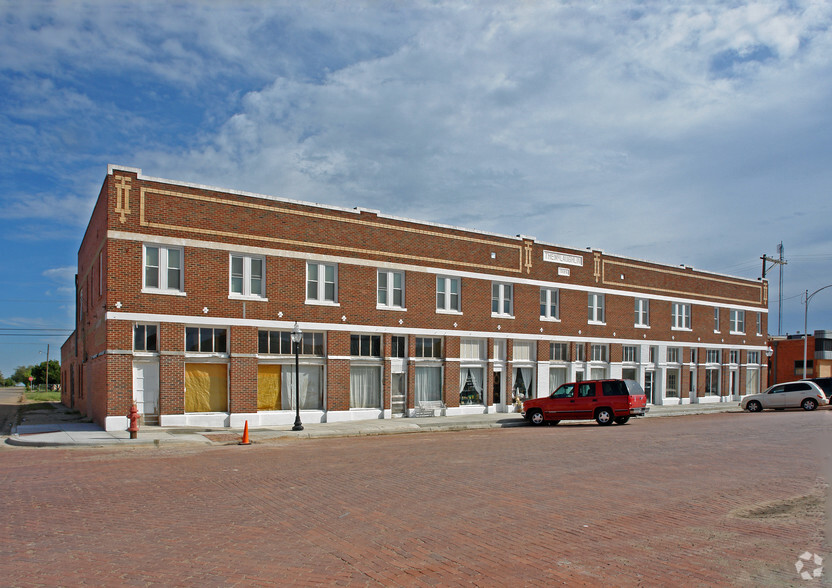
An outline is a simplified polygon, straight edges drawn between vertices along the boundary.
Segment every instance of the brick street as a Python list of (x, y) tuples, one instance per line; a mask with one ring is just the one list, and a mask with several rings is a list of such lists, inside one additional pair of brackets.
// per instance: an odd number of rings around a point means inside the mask
[(753, 413), (734, 413), (636, 420), (625, 426), (599, 427), (595, 423), (354, 438), (287, 440), (249, 446), (43, 449), (4, 446), (0, 451), (2, 530), (0, 537), (0, 584), (12, 586), (55, 585), (368, 585), (372, 586), (459, 585), (812, 586), (820, 582), (800, 580), (794, 565), (804, 551), (829, 556), (824, 536), (824, 447), (830, 447), (831, 410)]

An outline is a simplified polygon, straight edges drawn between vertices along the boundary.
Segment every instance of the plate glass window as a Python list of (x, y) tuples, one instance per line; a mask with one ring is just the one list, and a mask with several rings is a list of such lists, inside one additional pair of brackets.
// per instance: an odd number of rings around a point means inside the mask
[[(294, 351), (291, 339), (291, 331), (258, 330), (258, 354), (294, 355)], [(323, 333), (318, 333), (303, 331), (299, 352), (300, 355), (323, 357), (324, 353), (324, 337)]]

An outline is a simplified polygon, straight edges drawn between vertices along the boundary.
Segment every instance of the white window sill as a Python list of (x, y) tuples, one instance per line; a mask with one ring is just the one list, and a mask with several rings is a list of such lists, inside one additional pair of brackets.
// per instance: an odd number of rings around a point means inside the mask
[(203, 352), (185, 351), (185, 359), (201, 359), (205, 360), (212, 359), (219, 359), (228, 360), (230, 356), (228, 353), (207, 352)]
[(491, 317), (494, 318), (515, 319), (515, 315), (505, 314), (495, 313), (491, 313)]
[(436, 311), (437, 314), (459, 315), (461, 316), (463, 314), (461, 311), (455, 310), (445, 309), (441, 309), (437, 308)]
[(406, 312), (408, 308), (404, 307), (401, 307), (382, 305), (377, 304), (376, 308), (379, 310), (391, 311)]
[(587, 324), (591, 325), (606, 326), (606, 322), (598, 321), (588, 320)]
[(308, 305), (327, 306), (336, 307), (340, 307), (340, 303), (331, 301), (312, 300), (308, 299), (304, 303)]
[(729, 334), (732, 335), (745, 335), (745, 332), (735, 331), (730, 331)]
[(671, 327), (671, 330), (674, 331), (680, 331), (691, 332), (692, 330), (691, 328), (679, 327)]
[(183, 297), (187, 295), (185, 292), (177, 290), (168, 290), (149, 288), (142, 288), (141, 293), (146, 294), (157, 294), (175, 296), (181, 296)]
[(634, 324), (634, 328), (643, 329), (649, 329), (651, 328), (650, 325), (640, 324)]
[(229, 294), (228, 298), (229, 300), (250, 301), (268, 302), (268, 298), (259, 296), (251, 295), (247, 296), (245, 295), (233, 294)]
[(540, 321), (547, 322), (561, 322), (561, 319), (558, 317), (556, 317), (540, 316)]

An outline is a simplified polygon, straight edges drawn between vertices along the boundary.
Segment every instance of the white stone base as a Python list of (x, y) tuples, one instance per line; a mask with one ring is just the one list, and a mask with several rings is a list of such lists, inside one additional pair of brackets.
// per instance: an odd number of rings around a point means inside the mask
[(487, 414), (488, 411), (486, 406), (482, 405), (463, 405), (465, 406), (453, 407), (447, 407), (445, 410), (447, 416), (455, 416), (475, 414)]
[(352, 409), (348, 411), (331, 411), (327, 412), (325, 422), (331, 423), (338, 422), (344, 422), (364, 420), (376, 420), (384, 418), (384, 412), (380, 409)]

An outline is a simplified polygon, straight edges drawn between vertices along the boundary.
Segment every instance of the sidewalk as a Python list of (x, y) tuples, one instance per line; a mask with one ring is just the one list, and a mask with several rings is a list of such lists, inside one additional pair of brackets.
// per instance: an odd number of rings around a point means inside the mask
[[(41, 424), (20, 424), (13, 428), (11, 434), (6, 440), (7, 444), (18, 446), (43, 447), (87, 447), (188, 444), (221, 445), (237, 444), (242, 438), (242, 430), (225, 428), (208, 430), (193, 428), (169, 428), (146, 426), (140, 429), (137, 439), (131, 440), (127, 431), (104, 431), (97, 425), (90, 423), (78, 423), (56, 422)], [(290, 426), (281, 427), (249, 428), (249, 436), (252, 443), (281, 439), (363, 436), (530, 426), (518, 413), (498, 413), (494, 414), (417, 418), (403, 418), (330, 423), (316, 423), (304, 424), (304, 431), (292, 431)], [(723, 403), (664, 406), (651, 406), (646, 418), (664, 417), (741, 411), (736, 401)]]

